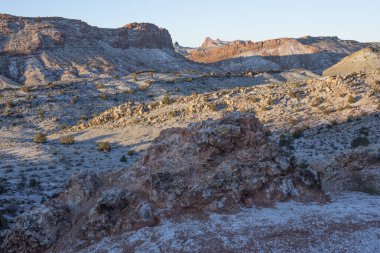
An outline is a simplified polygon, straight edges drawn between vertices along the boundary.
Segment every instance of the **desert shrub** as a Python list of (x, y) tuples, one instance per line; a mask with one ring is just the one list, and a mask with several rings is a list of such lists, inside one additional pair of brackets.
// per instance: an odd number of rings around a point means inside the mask
[(152, 80), (147, 80), (144, 82), (148, 87), (154, 82)]
[(5, 193), (6, 191), (7, 193), (7, 187), (6, 189), (7, 181), (5, 178), (0, 178), (0, 195)]
[(366, 127), (361, 127), (359, 130), (359, 134), (361, 135), (368, 136), (369, 135), (368, 128)]
[(54, 83), (48, 83), (47, 87), (48, 85), (48, 88), (52, 89), (56, 87), (56, 84)]
[(256, 103), (260, 101), (260, 99), (256, 97), (253, 97), (252, 99), (251, 97), (251, 101), (254, 103)]
[(12, 101), (8, 100), (6, 101), (5, 102), (5, 107), (8, 109), (10, 109), (14, 107), (14, 105)]
[(106, 152), (110, 152), (111, 150), (111, 146), (109, 142), (99, 142), (97, 145), (98, 152), (99, 151)]
[(33, 142), (38, 143), (45, 143), (47, 141), (47, 137), (46, 134), (39, 132), (40, 133), (36, 133), (33, 139)]
[(74, 137), (73, 135), (68, 135), (66, 136), (61, 136), (60, 139), (59, 138), (61, 144), (66, 145), (70, 145), (74, 143), (75, 142)]
[(268, 128), (267, 129), (265, 126), (264, 131), (265, 136), (271, 136), (272, 135), (272, 131)]
[(310, 166), (309, 165), (306, 161), (302, 161), (299, 165), (300, 168), (302, 169), (306, 169)]
[(30, 89), (29, 87), (24, 85), (25, 86), (22, 86), (21, 90), (26, 93), (29, 93)]
[(303, 134), (304, 130), (305, 129), (299, 128), (295, 130), (294, 130), (292, 134), (292, 137), (295, 139), (301, 138)]
[(40, 187), (40, 183), (37, 179), (33, 178), (32, 177), (29, 181), (29, 187), (34, 188), (38, 188)]
[(105, 93), (101, 93), (97, 96), (101, 99), (106, 100), (107, 98), (107, 94)]
[(70, 100), (71, 105), (72, 104), (74, 104), (78, 101), (78, 97), (77, 96), (73, 96)]
[(135, 151), (131, 149), (132, 150), (129, 150), (127, 154), (130, 156), (131, 156), (135, 155)]
[(291, 149), (294, 149), (293, 144), (293, 138), (290, 136), (285, 135), (281, 135), (280, 137), (279, 144), (280, 147), (287, 147)]
[(348, 122), (352, 122), (354, 119), (354, 115), (350, 114), (352, 115), (348, 115), (346, 121)]
[(127, 88), (125, 92), (131, 95), (135, 92), (134, 89), (130, 88)]
[(127, 159), (125, 155), (122, 155), (120, 159), (120, 162), (127, 162)]
[(349, 96), (348, 97), (347, 102), (350, 104), (355, 103), (355, 98), (351, 95)]
[(313, 101), (311, 105), (314, 107), (318, 106), (323, 103), (324, 103), (324, 99), (321, 97), (316, 97)]
[(43, 112), (45, 111), (39, 110), (38, 111), (37, 116), (40, 118), (44, 118), (45, 113)]
[(273, 106), (274, 104), (274, 102), (272, 98), (268, 98), (267, 102), (265, 103), (269, 106)]
[(162, 101), (161, 101), (163, 105), (169, 105), (170, 103), (170, 99), (168, 95), (166, 94), (165, 94), (162, 99)]
[(149, 85), (145, 84), (140, 86), (139, 85), (139, 90), (142, 91), (144, 91), (148, 89), (149, 87)]
[(209, 104), (208, 106), (211, 111), (217, 111), (217, 107), (216, 104), (212, 103), (213, 104)]
[(289, 124), (293, 126), (297, 124), (297, 120), (293, 118), (288, 118), (287, 121)]
[(289, 95), (290, 98), (294, 98), (299, 99), (300, 98), (300, 94), (296, 92), (292, 91), (291, 92), (290, 90)]
[(3, 216), (4, 215), (0, 213), (0, 230), (5, 229), (8, 227), (8, 223), (7, 219)]
[(369, 139), (367, 137), (363, 136), (359, 136), (355, 138), (354, 138), (351, 143), (351, 148), (356, 148), (360, 146), (367, 146), (371, 143), (369, 143)]
[(101, 89), (105, 89), (106, 87), (102, 84), (96, 84), (96, 89), (99, 89), (97, 90)]
[(173, 118), (177, 116), (177, 113), (174, 111), (170, 111), (169, 114), (170, 117)]
[(337, 125), (339, 123), (335, 120), (330, 121), (330, 124), (328, 125), (327, 126), (328, 129), (330, 129)]

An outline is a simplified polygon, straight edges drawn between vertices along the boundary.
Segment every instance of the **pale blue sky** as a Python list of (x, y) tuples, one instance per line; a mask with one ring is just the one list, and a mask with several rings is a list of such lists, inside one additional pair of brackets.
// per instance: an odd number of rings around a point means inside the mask
[(0, 0), (0, 13), (5, 13), (23, 16), (59, 16), (84, 20), (88, 23), (99, 27), (114, 28), (133, 22), (149, 22), (154, 23), (169, 30), (174, 41), (186, 46), (195, 46), (200, 45), (206, 36), (228, 40), (242, 39), (255, 41), (280, 37), (299, 37), (305, 35), (322, 35), (329, 36), (336, 35), (343, 39), (353, 39), (365, 42), (380, 41), (380, 0), (280, 0), (195, 0), (189, 1), (171, 0), (36, 0)]

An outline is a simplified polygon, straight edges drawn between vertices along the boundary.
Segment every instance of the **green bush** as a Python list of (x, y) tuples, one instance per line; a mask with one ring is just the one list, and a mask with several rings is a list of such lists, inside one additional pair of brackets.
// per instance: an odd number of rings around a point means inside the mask
[(130, 156), (131, 156), (135, 155), (135, 151), (133, 150), (129, 150), (127, 154)]

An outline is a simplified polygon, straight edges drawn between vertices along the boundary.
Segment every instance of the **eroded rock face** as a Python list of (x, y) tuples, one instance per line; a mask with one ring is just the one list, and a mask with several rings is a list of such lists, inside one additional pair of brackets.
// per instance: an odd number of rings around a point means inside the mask
[(330, 192), (353, 191), (360, 191), (372, 194), (380, 195), (380, 155), (379, 151), (375, 152), (361, 151), (356, 151), (340, 155), (322, 169), (325, 173), (323, 184), (324, 191)]
[(96, 191), (100, 187), (102, 183), (96, 173), (91, 171), (82, 171), (77, 173), (70, 177), (63, 193), (64, 197), (66, 201), (70, 206), (74, 206), (79, 203), (83, 202), (89, 199)]
[(48, 248), (62, 236), (64, 232), (68, 230), (71, 226), (69, 219), (69, 209), (65, 204), (54, 202), (50, 202), (49, 205), (43, 205), (18, 218), (15, 226), (9, 234), (8, 234), (0, 248), (0, 252), (16, 253), (25, 252), (36, 253)]
[(233, 208), (241, 203), (249, 205), (264, 205), (279, 200), (285, 200), (289, 198), (299, 198), (306, 193), (301, 191), (296, 186), (304, 181), (295, 171), (296, 169), (291, 157), (283, 153), (268, 141), (261, 123), (252, 114), (233, 113), (219, 121), (206, 121), (200, 124), (196, 124), (186, 129), (181, 128), (164, 130), (149, 149), (142, 162), (138, 165), (141, 172), (149, 175), (145, 180), (149, 186), (145, 189), (150, 193), (150, 199), (158, 206), (164, 208), (186, 208), (218, 210), (224, 210)]
[[(36, 242), (34, 248), (41, 251), (55, 242), (51, 249), (58, 251), (74, 251), (83, 244), (87, 244), (94, 240), (149, 226), (154, 226), (166, 217), (179, 218), (184, 214), (199, 215), (209, 212), (230, 212), (243, 207), (269, 205), (275, 202), (291, 199), (303, 201), (320, 201), (325, 199), (321, 191), (318, 175), (311, 171), (298, 169), (293, 158), (268, 140), (264, 127), (254, 115), (234, 112), (216, 121), (209, 120), (192, 125), (188, 128), (173, 128), (162, 131), (160, 135), (146, 151), (145, 155), (130, 168), (113, 173), (99, 176), (82, 173), (70, 179), (67, 189), (55, 200), (62, 204), (48, 211), (52, 215), (68, 208), (70, 212), (65, 211), (60, 217), (69, 217), (72, 227), (61, 229), (62, 220), (56, 222), (59, 228), (46, 238), (39, 233), (33, 235), (35, 225), (29, 220), (33, 217), (26, 216), (17, 223), (16, 228), (9, 232), (4, 244), (10, 251), (19, 249), (16, 234), (32, 234), (27, 241)], [(51, 229), (48, 222), (47, 227), (43, 227), (38, 231), (45, 231)], [(63, 230), (66, 234), (58, 238)], [(38, 208), (35, 213), (39, 214)]]

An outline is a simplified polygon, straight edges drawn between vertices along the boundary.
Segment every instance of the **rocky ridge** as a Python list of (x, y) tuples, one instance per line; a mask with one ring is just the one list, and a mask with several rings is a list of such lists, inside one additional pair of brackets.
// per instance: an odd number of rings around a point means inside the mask
[(195, 64), (190, 63), (174, 51), (171, 37), (168, 31), (152, 24), (142, 23), (134, 23), (115, 29), (109, 29), (94, 27), (78, 20), (73, 20), (55, 17), (47, 18), (26, 18), (0, 14), (0, 74), (22, 84), (29, 85), (39, 85), (58, 80), (67, 80), (92, 76), (118, 76), (137, 71), (152, 70), (159, 70), (164, 71), (197, 68)]
[(242, 59), (252, 57), (262, 57), (278, 65), (284, 70), (298, 68), (302, 68), (320, 73), (327, 68), (338, 62), (342, 58), (347, 55), (368, 46), (369, 44), (346, 40), (341, 40), (336, 37), (313, 37), (307, 36), (298, 39), (292, 38), (287, 38), (273, 39), (259, 42), (247, 41), (242, 41), (222, 42), (218, 40), (215, 41), (207, 37), (202, 47), (186, 51), (188, 52), (183, 55), (189, 59), (197, 62), (208, 63), (212, 63), (221, 62), (236, 58)]
[(324, 77), (325, 76), (337, 75), (341, 75), (350, 74), (356, 72), (370, 72), (374, 70), (380, 70), (380, 49), (373, 48), (369, 47), (371, 48), (366, 48), (356, 52), (344, 58), (336, 64), (323, 72)]

